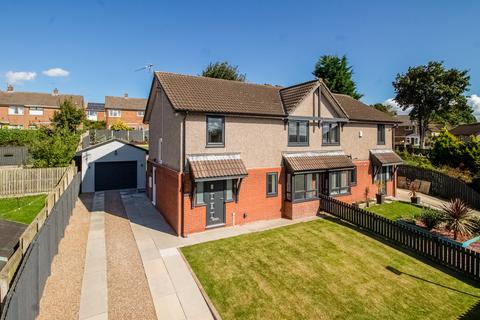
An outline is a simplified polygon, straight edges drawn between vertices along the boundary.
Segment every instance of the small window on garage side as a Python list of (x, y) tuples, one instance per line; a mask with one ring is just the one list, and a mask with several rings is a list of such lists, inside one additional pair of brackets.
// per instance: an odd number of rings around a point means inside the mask
[(278, 192), (277, 188), (278, 186), (278, 176), (276, 172), (266, 173), (266, 193), (268, 197), (270, 197), (277, 196)]

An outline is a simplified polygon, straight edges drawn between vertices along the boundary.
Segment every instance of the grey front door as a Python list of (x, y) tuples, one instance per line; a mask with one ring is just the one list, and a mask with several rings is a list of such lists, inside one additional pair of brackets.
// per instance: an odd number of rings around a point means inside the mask
[(204, 192), (206, 197), (206, 202), (207, 206), (206, 211), (206, 225), (209, 226), (224, 224), (225, 222), (225, 212), (224, 195), (225, 181), (221, 180), (217, 181), (213, 181), (205, 182), (205, 188)]

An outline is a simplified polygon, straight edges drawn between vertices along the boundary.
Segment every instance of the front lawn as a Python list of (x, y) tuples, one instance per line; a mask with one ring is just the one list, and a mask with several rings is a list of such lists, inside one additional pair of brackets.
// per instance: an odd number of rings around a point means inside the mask
[(46, 195), (37, 195), (33, 196), (28, 196), (16, 198), (0, 198), (0, 219), (8, 220), (26, 224), (30, 224), (44, 206), (45, 202)]
[(456, 319), (480, 301), (480, 290), (428, 265), (345, 226), (326, 220), (317, 220), (261, 232), (185, 247), (182, 251), (223, 319), (418, 319)]
[(375, 205), (364, 209), (366, 210), (387, 218), (394, 220), (401, 218), (407, 218), (411, 219), (422, 212), (422, 208), (418, 206), (413, 205), (409, 203), (397, 201), (394, 201), (390, 203), (385, 203), (381, 205)]

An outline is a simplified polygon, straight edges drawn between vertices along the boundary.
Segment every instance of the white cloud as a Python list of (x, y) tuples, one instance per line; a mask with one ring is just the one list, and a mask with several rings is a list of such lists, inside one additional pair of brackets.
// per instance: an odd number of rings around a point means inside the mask
[(480, 96), (474, 94), (467, 98), (467, 104), (473, 108), (474, 114), (478, 121), (480, 121)]
[(383, 102), (383, 105), (392, 107), (392, 109), (396, 111), (398, 115), (408, 115), (411, 110), (411, 108), (408, 108), (404, 111), (400, 106), (393, 98), (389, 98)]
[(45, 71), (43, 71), (43, 74), (49, 77), (66, 77), (68, 76), (70, 72), (61, 68), (52, 68)]
[(34, 80), (36, 76), (36, 72), (20, 72), (8, 71), (5, 75), (5, 77), (8, 83), (13, 84), (17, 83), (21, 83), (24, 81), (29, 81)]

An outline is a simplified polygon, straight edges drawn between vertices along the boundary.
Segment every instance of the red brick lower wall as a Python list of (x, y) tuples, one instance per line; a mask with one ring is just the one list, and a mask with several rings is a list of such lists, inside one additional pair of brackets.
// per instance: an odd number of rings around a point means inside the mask
[[(281, 217), (292, 219), (316, 215), (319, 207), (319, 200), (306, 201), (293, 203), (289, 201), (284, 201), (284, 192), (285, 172), (280, 168), (248, 169), (248, 176), (242, 180), (238, 202), (229, 202), (225, 204), (225, 217), (227, 226), (237, 225), (262, 220), (276, 219)], [(157, 192), (156, 206), (177, 234), (185, 236), (193, 233), (205, 231), (206, 227), (206, 206), (191, 207), (190, 178), (187, 174), (184, 178), (185, 187), (183, 199), (184, 205), (183, 224), (181, 214), (181, 193), (182, 175), (178, 172), (163, 166), (149, 162), (147, 168), (147, 183), (152, 173), (152, 166), (156, 166)], [(336, 197), (340, 200), (349, 203), (364, 199), (364, 190), (368, 186), (370, 191), (369, 198), (373, 199), (377, 190), (372, 178), (372, 168), (369, 161), (360, 161), (355, 163), (357, 167), (357, 185), (351, 188), (351, 195)], [(266, 176), (267, 172), (278, 172), (278, 195), (274, 197), (266, 197)], [(389, 181), (387, 185), (387, 195), (394, 195), (395, 191), (394, 181)], [(151, 198), (152, 189), (148, 186), (147, 195)]]
[[(281, 218), (284, 204), (283, 195), (284, 174), (281, 168), (263, 168), (261, 169), (252, 169), (248, 170), (248, 176), (243, 179), (240, 189), (238, 203), (232, 202), (225, 203), (225, 210), (226, 226), (242, 224), (255, 221)], [(203, 206), (191, 208), (191, 199), (189, 194), (185, 194), (184, 199), (185, 203), (184, 230), (185, 235), (205, 230), (206, 222), (206, 207)], [(278, 187), (278, 193), (276, 197), (266, 197), (266, 174), (269, 172), (277, 172), (279, 184)], [(187, 175), (184, 181), (190, 181)], [(189, 190), (189, 184), (187, 184), (185, 189)]]
[[(156, 184), (156, 207), (177, 234), (181, 234), (181, 174), (169, 168), (152, 162), (148, 162), (147, 169), (147, 182), (152, 175), (153, 171), (152, 167), (155, 166), (155, 181), (151, 182)], [(153, 189), (149, 185), (147, 189), (147, 193), (152, 200), (152, 193)]]

